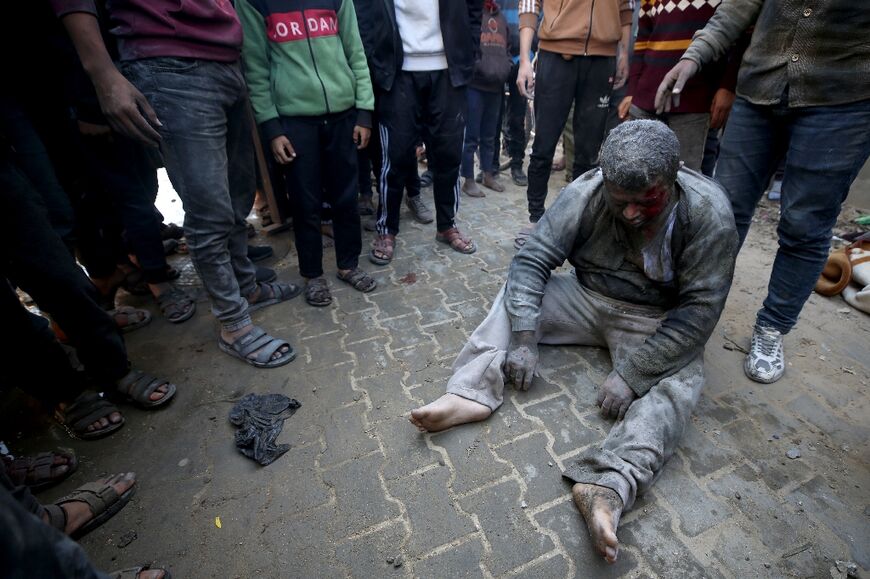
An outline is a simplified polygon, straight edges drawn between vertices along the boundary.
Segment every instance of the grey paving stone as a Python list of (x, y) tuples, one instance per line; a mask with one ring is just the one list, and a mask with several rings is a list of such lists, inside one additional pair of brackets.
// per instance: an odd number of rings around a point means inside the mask
[(786, 485), (806, 478), (805, 466), (798, 461), (788, 460), (785, 455), (788, 449), (801, 441), (773, 441), (749, 420), (741, 419), (725, 427), (720, 438), (723, 442), (730, 439), (731, 448), (739, 451), (760, 469), (764, 481), (771, 489), (778, 490)]
[[(535, 520), (543, 527), (557, 534), (561, 543), (569, 557), (573, 560), (576, 567), (575, 578), (586, 578), (605, 579), (609, 577), (625, 577), (638, 565), (637, 559), (628, 551), (623, 548), (618, 555), (617, 562), (613, 565), (607, 564), (604, 560), (595, 550), (589, 539), (589, 534), (584, 521), (572, 500), (568, 500), (535, 515)], [(618, 531), (619, 541), (624, 541), (622, 533)]]
[(715, 541), (710, 552), (713, 557), (718, 560), (723, 568), (728, 569), (735, 577), (747, 577), (770, 578), (782, 576), (783, 569), (778, 567), (782, 560), (777, 556), (771, 553), (753, 537), (737, 524), (730, 523), (722, 525), (718, 530)]
[[(850, 558), (858, 563), (866, 570), (870, 570), (870, 520), (866, 506), (864, 511), (859, 511), (845, 503), (830, 486), (823, 476), (818, 475), (794, 490), (788, 497), (793, 507), (800, 500), (804, 509), (830, 528), (838, 536), (850, 546)], [(842, 558), (843, 553), (831, 553), (827, 555)], [(866, 502), (867, 495), (865, 490), (863, 496)]]
[(711, 434), (703, 434), (693, 422), (688, 422), (683, 439), (680, 445), (680, 451), (686, 457), (690, 471), (697, 477), (705, 477), (718, 470), (741, 462), (743, 458), (736, 449), (718, 447), (711, 439)]
[(369, 339), (376, 338), (385, 342), (388, 336), (388, 332), (377, 326), (377, 309), (369, 309), (361, 312), (351, 313), (346, 313), (338, 312), (336, 315), (343, 328), (344, 338), (345, 343), (349, 344)]
[(464, 511), (477, 515), (481, 527), (492, 549), (485, 559), (486, 568), (494, 575), (499, 575), (536, 558), (553, 549), (554, 545), (548, 536), (542, 533), (529, 521), (520, 505), (520, 488), (517, 482), (508, 480), (463, 498), (460, 502)]
[(695, 416), (712, 418), (721, 425), (726, 424), (738, 418), (738, 412), (734, 409), (718, 401), (712, 399), (708, 396), (702, 393), (694, 412)]
[(385, 457), (382, 474), (387, 481), (405, 476), (414, 471), (442, 460), (441, 455), (429, 448), (426, 443), (426, 436), (421, 433), (407, 420), (396, 419), (381, 422), (374, 426), (374, 431), (382, 441)]
[(565, 558), (560, 554), (556, 555), (533, 564), (521, 572), (511, 575), (512, 579), (519, 579), (564, 578), (569, 576), (569, 565)]
[(509, 397), (485, 422), (485, 439), (493, 446), (497, 446), (509, 440), (532, 431), (538, 429), (538, 424), (520, 414), (512, 400)]
[(349, 577), (368, 579), (387, 577), (401, 577), (410, 575), (405, 567), (395, 568), (387, 559), (393, 560), (398, 556), (404, 556), (401, 547), (406, 535), (405, 527), (400, 523), (394, 523), (383, 529), (357, 538), (343, 540), (336, 545), (336, 557), (347, 568)]
[[(330, 506), (325, 506), (301, 518), (277, 520), (264, 529), (259, 535), (255, 544), (245, 550), (246, 553), (253, 550), (264, 559), (271, 558), (271, 563), (263, 560), (263, 566), (272, 569), (284, 569), (288, 575), (299, 577), (335, 577), (344, 576), (346, 572), (341, 567), (335, 555), (335, 530), (332, 519), (335, 510)], [(225, 552), (231, 557), (238, 558), (243, 547), (234, 545), (227, 547)], [(241, 572), (239, 576), (247, 576), (248, 572)]]
[(415, 313), (413, 301), (408, 299), (404, 290), (400, 289), (392, 290), (376, 291), (368, 295), (368, 300), (376, 306), (376, 318), (380, 321)]
[(446, 466), (437, 468), (389, 482), (390, 495), (401, 501), (405, 506), (407, 519), (410, 525), (412, 534), (405, 547), (408, 554), (412, 557), (417, 557), (474, 531), (475, 527), (471, 519), (457, 510), (448, 488), (448, 484), (451, 474)]
[(357, 291), (345, 284), (336, 282), (332, 292), (333, 298), (333, 307), (336, 311), (340, 323), (343, 315), (375, 310), (376, 306), (373, 302), (369, 301), (368, 297), (384, 291), (385, 285), (388, 282), (387, 277), (380, 273), (374, 273), (370, 272), (373, 276), (379, 285), (373, 294), (368, 294)]
[(553, 449), (558, 457), (601, 440), (601, 433), (586, 427), (572, 411), (572, 402), (567, 396), (560, 396), (545, 402), (526, 407), (525, 411), (530, 415), (540, 419), (554, 437)]
[(413, 297), (413, 305), (421, 317), (420, 323), (423, 327), (459, 318), (457, 315), (446, 308), (443, 302), (444, 298), (444, 293), (437, 289), (433, 288), (427, 290), (417, 291)]
[(434, 354), (433, 348), (431, 343), (425, 343), (409, 348), (403, 348), (392, 353), (393, 357), (403, 369), (411, 372), (411, 383), (414, 384), (420, 381), (416, 374), (423, 371), (429, 367), (435, 365), (441, 365)]
[(346, 537), (400, 515), (400, 509), (394, 501), (388, 500), (377, 474), (382, 465), (383, 457), (379, 454), (374, 454), (351, 461), (341, 466), (324, 472), (323, 477), (325, 483), (333, 487), (335, 493), (334, 522), (337, 537)]
[(364, 433), (363, 413), (366, 409), (364, 404), (357, 404), (347, 407), (339, 408), (329, 412), (324, 418), (327, 422), (324, 426), (325, 449), (321, 459), (321, 466), (325, 467), (367, 454), (379, 448), (377, 442), (371, 434)]
[(385, 420), (398, 420), (413, 407), (413, 402), (405, 393), (403, 386), (403, 373), (389, 372), (382, 375), (360, 379), (356, 381), (357, 388), (367, 392), (371, 407), (367, 414), (368, 422), (372, 424)]
[(770, 404), (765, 400), (766, 391), (751, 390), (751, 395), (746, 389), (720, 396), (720, 400), (739, 410), (743, 414), (752, 418), (760, 427), (767, 440), (775, 433), (781, 437), (801, 435), (806, 433), (806, 425), (799, 420), (793, 415), (788, 414), (780, 409), (777, 405)]
[(473, 539), (465, 542), (458, 546), (446, 550), (426, 559), (411, 563), (414, 578), (423, 579), (441, 579), (450, 578), (473, 579), (485, 577), (479, 566), (484, 548), (478, 539)]
[(580, 357), (581, 347), (577, 346), (554, 346), (541, 344), (539, 347), (539, 372), (543, 375), (547, 376), (554, 370), (563, 367), (580, 363)]
[(705, 568), (694, 555), (691, 548), (684, 543), (672, 530), (670, 517), (664, 509), (648, 509), (647, 514), (633, 519), (617, 530), (621, 541), (631, 545), (642, 551), (644, 558), (655, 573), (663, 577), (719, 578), (723, 576), (717, 569)]
[(658, 493), (672, 505), (678, 514), (681, 532), (690, 537), (694, 537), (727, 519), (733, 511), (727, 504), (707, 495), (687, 473), (682, 459), (676, 454), (666, 464), (660, 477), (655, 486)]
[(451, 277), (452, 282), (442, 288), (446, 295), (444, 301), (445, 305), (450, 305), (471, 300), (477, 299), (482, 297), (478, 293), (471, 290), (466, 285), (464, 276), (456, 275), (456, 271), (461, 271), (461, 269), (454, 271)]
[(517, 390), (511, 385), (506, 386), (505, 396), (511, 396), (518, 405), (525, 406), (534, 404), (540, 399), (554, 395), (563, 393), (564, 389), (559, 385), (542, 376), (534, 376), (532, 384), (528, 391)]
[(288, 377), (288, 385), (291, 391), (288, 396), (305, 399), (322, 398), (330, 405), (342, 405), (352, 402), (356, 394), (351, 385), (351, 374), (354, 369), (353, 363), (349, 361), (339, 365), (322, 367), (313, 372), (305, 372)]
[(600, 376), (585, 363), (585, 356), (584, 362), (553, 370), (545, 373), (548, 379), (562, 386), (576, 398), (584, 403), (591, 405), (596, 401), (598, 384), (606, 378), (606, 373), (604, 376)]
[(345, 350), (355, 355), (355, 366), (353, 373), (355, 378), (377, 375), (385, 373), (387, 369), (393, 362), (387, 354), (385, 347), (385, 342), (380, 340), (371, 340), (354, 344), (347, 344)]
[(484, 433), (479, 423), (459, 426), (443, 432), (431, 435), (431, 443), (445, 448), (455, 471), (455, 479), (452, 486), (454, 492), (460, 494), (471, 491), (486, 483), (510, 474), (510, 468), (507, 464), (497, 461), (495, 456), (484, 439)]
[(819, 400), (812, 398), (808, 395), (802, 395), (787, 405), (790, 410), (816, 426), (820, 429), (838, 445), (845, 444), (855, 447), (866, 447), (870, 438), (870, 429), (864, 424), (851, 423), (836, 415)]
[(430, 334), (434, 339), (437, 345), (436, 354), (440, 357), (449, 357), (452, 359), (456, 356), (467, 341), (467, 337), (461, 328), (462, 321), (450, 321), (426, 327), (426, 332)]
[(563, 481), (561, 471), (547, 451), (547, 437), (542, 433), (537, 433), (528, 437), (513, 441), (499, 447), (495, 452), (499, 457), (510, 462), (518, 471), (527, 488), (524, 499), (530, 509), (570, 493), (570, 486)]
[[(271, 521), (293, 516), (305, 511), (311, 510), (332, 500), (332, 493), (329, 486), (324, 482), (317, 465), (317, 461), (320, 456), (320, 445), (310, 445), (302, 448), (292, 448), (280, 458), (276, 466), (280, 465), (280, 469), (274, 469), (274, 478), (272, 484), (279, 488), (294, 488), (293, 493), (279, 493), (274, 496), (269, 504), (267, 519)], [(300, 481), (305, 481), (304, 485), (297, 484)]]
[(322, 335), (291, 343), (299, 354), (299, 359), (307, 362), (306, 367), (308, 371), (316, 370), (352, 361), (351, 357), (346, 351), (335, 347), (342, 336), (339, 332)]
[[(300, 307), (295, 310), (295, 314), (299, 319), (301, 323), (296, 329), (295, 337), (297, 341), (319, 336), (341, 330), (341, 326), (333, 319), (331, 308), (317, 308), (309, 306), (306, 303), (305, 307)], [(270, 309), (266, 311), (271, 312), (272, 316), (277, 315)]]
[(391, 344), (391, 349), (405, 348), (429, 341), (429, 337), (422, 333), (419, 325), (420, 319), (418, 314), (414, 313), (412, 314), (379, 321), (379, 326), (386, 330), (394, 338)]
[(762, 543), (776, 553), (783, 553), (808, 541), (811, 536), (806, 517), (799, 517), (761, 481), (753, 470), (747, 466), (743, 466), (732, 472), (716, 478), (708, 484), (708, 490), (723, 498), (733, 507), (741, 511), (751, 524), (755, 526)]

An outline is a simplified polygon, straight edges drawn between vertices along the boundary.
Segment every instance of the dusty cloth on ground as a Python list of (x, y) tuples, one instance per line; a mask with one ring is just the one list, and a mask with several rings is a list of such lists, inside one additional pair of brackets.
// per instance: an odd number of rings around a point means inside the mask
[(232, 409), (229, 414), (229, 421), (240, 429), (235, 432), (235, 444), (241, 453), (265, 466), (272, 463), (290, 448), (289, 444), (277, 445), (275, 441), (282, 431), (284, 421), (293, 415), (301, 405), (298, 401), (279, 394), (268, 394), (264, 395), (248, 394), (241, 399)]

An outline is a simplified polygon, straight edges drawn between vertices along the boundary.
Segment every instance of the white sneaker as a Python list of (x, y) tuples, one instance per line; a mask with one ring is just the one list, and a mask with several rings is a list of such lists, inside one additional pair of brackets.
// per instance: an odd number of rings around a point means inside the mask
[(751, 340), (750, 351), (745, 360), (744, 369), (747, 376), (754, 381), (764, 383), (773, 383), (782, 377), (785, 368), (784, 364), (783, 337), (782, 333), (770, 327), (756, 324)]

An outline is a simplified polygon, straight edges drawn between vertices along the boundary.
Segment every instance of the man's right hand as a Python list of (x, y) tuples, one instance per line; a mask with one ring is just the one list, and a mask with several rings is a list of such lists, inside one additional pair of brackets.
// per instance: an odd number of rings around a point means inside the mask
[(95, 79), (94, 84), (101, 109), (109, 124), (114, 131), (153, 147), (158, 146), (161, 139), (160, 133), (154, 128), (162, 126), (156, 114), (143, 94), (118, 71), (113, 67), (102, 79)]
[(529, 99), (533, 98), (533, 95), (535, 83), (534, 73), (530, 62), (526, 60), (521, 60), (518, 71), (517, 81), (517, 85), (521, 93), (525, 98)]
[(679, 106), (681, 92), (688, 80), (694, 76), (699, 70), (699, 65), (693, 61), (686, 59), (682, 59), (666, 74), (658, 88), (655, 99), (655, 106), (657, 115), (670, 111), (673, 103), (674, 107)]
[(528, 390), (532, 383), (538, 361), (538, 352), (537, 339), (534, 331), (519, 331), (512, 333), (503, 370), (508, 382), (512, 382), (518, 389)]
[(624, 97), (618, 106), (617, 110), (618, 114), (618, 118), (623, 121), (627, 119), (629, 114), (629, 110), (632, 102), (632, 97), (633, 96), (629, 95)]
[(288, 164), (295, 160), (296, 154), (294, 149), (288, 138), (284, 135), (280, 135), (271, 141), (271, 150), (276, 161), (280, 164)]

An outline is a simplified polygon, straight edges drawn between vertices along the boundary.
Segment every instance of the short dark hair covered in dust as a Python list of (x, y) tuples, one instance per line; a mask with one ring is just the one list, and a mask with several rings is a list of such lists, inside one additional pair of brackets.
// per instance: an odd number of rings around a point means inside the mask
[(680, 144), (674, 132), (665, 124), (657, 120), (636, 120), (623, 123), (612, 129), (601, 147), (600, 156), (600, 165), (604, 181), (631, 193), (645, 191), (661, 180), (669, 186), (675, 182), (680, 165)]

